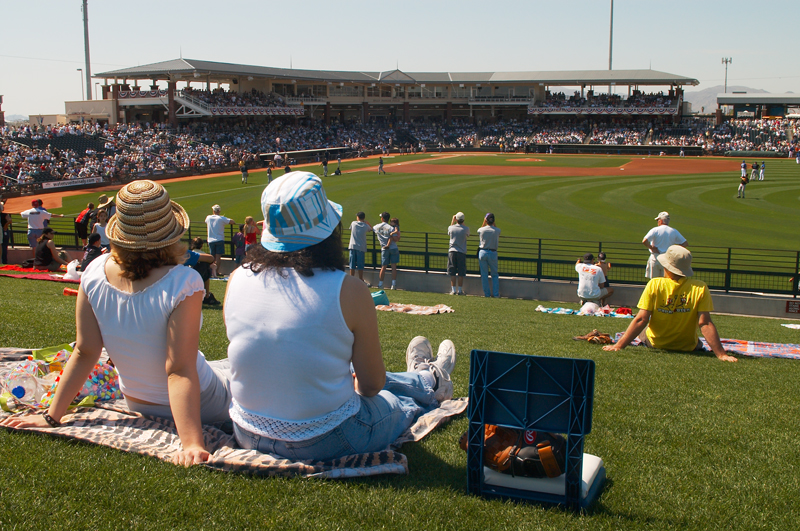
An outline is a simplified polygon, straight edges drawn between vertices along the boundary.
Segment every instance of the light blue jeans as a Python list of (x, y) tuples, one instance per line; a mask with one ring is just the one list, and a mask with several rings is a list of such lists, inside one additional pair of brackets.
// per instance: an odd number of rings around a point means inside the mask
[(256, 450), (294, 460), (327, 460), (350, 455), (385, 450), (420, 416), (439, 406), (434, 397), (434, 391), (416, 372), (386, 373), (386, 382), (382, 391), (373, 397), (361, 397), (361, 407), (359, 412), (328, 432), (305, 441), (281, 441), (262, 436), (249, 431), (234, 423), (234, 434), (241, 448)]
[[(497, 251), (485, 250), (479, 250), (479, 264), (481, 276), (482, 287), (485, 297), (499, 297), (498, 257)], [(491, 271), (492, 280), (491, 293), (488, 279), (489, 271)]]

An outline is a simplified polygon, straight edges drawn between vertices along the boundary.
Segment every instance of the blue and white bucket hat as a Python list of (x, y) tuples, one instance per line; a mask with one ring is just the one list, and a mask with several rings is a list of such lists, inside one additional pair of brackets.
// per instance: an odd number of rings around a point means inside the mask
[(329, 237), (339, 223), (342, 215), (342, 206), (328, 200), (320, 178), (309, 172), (294, 171), (272, 181), (262, 193), (261, 203), (265, 224), (261, 240), (262, 246), (271, 252), (293, 252), (317, 244)]

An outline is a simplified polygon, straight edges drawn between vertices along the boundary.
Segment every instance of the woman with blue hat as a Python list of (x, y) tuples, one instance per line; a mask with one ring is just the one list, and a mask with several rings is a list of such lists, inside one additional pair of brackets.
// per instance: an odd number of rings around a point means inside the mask
[(435, 361), (429, 341), (420, 335), (410, 342), (406, 356), (408, 372), (386, 373), (382, 357), (376, 314), (370, 293), (364, 282), (345, 274), (341, 237), (341, 206), (327, 199), (321, 180), (309, 172), (291, 172), (271, 182), (260, 198), (265, 221), (260, 245), (251, 249), (243, 266), (231, 275), (227, 289), (224, 314), (230, 346), (232, 404), (230, 410), (237, 440), (242, 447), (300, 460), (320, 460), (386, 449), (422, 414), (437, 407), (439, 402), (452, 398), (453, 388), (450, 376), (455, 364), (455, 347), (449, 339), (442, 342)]

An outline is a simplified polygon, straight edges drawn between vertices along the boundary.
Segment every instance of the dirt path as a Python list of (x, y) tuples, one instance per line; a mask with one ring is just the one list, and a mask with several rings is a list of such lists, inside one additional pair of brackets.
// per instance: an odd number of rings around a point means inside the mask
[[(706, 173), (738, 172), (739, 167), (733, 159), (715, 158), (665, 158), (659, 157), (635, 158), (621, 167), (589, 168), (533, 166), (499, 166), (430, 164), (428, 159), (404, 160), (402, 156), (394, 155), (385, 158), (384, 168), (404, 173), (452, 175), (548, 176), (609, 176), (618, 175), (623, 172), (628, 175), (658, 175)], [(57, 191), (8, 199), (5, 206), (6, 213), (17, 213), (30, 208), (31, 202), (34, 198), (43, 200), (45, 208), (54, 209), (62, 207), (62, 197), (93, 193), (116, 192), (121, 186), (116, 184), (99, 188)], [(162, 179), (159, 183), (167, 183), (215, 178), (222, 176), (238, 175), (239, 171), (227, 172)], [(431, 155), (438, 160), (468, 156), (485, 156), (494, 154), (506, 158), (514, 158), (514, 154), (474, 153), (435, 153)], [(378, 166), (360, 168), (354, 171), (377, 171)], [(319, 162), (294, 166), (299, 168), (319, 165)], [(528, 161), (537, 159), (524, 158), (519, 160)], [(379, 154), (368, 158), (377, 159)]]

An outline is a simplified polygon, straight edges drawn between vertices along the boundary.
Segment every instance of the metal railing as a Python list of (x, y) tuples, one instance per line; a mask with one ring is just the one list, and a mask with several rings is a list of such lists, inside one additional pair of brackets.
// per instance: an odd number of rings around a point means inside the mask
[[(647, 251), (640, 243), (583, 241), (501, 236), (497, 268), (501, 276), (537, 279), (576, 281), (575, 262), (586, 253), (605, 252), (611, 265), (609, 280), (612, 284), (646, 285), (645, 268), (648, 256)], [(800, 279), (800, 251), (714, 247), (692, 245), (691, 249), (693, 257), (692, 267), (696, 278), (705, 282), (712, 289), (730, 292), (755, 292), (788, 295), (796, 298), (800, 293), (798, 286)], [(446, 233), (403, 232), (400, 243), (400, 268), (429, 272), (443, 272), (447, 269), (449, 238)], [(54, 244), (60, 247), (80, 247), (72, 218), (52, 218), (50, 225), (55, 231)], [(380, 268), (380, 246), (375, 235), (371, 234), (364, 264), (369, 268)], [(479, 274), (477, 234), (468, 239), (467, 267), (468, 273)], [(27, 246), (25, 225), (18, 216), (14, 216), (14, 228), (11, 245)], [(183, 238), (187, 241), (196, 237), (207, 239), (207, 228), (203, 222), (192, 222)], [(225, 234), (225, 256), (233, 257), (235, 253), (231, 239), (238, 230), (238, 225), (228, 225)], [(346, 255), (350, 229), (344, 228), (343, 233), (343, 251)]]

